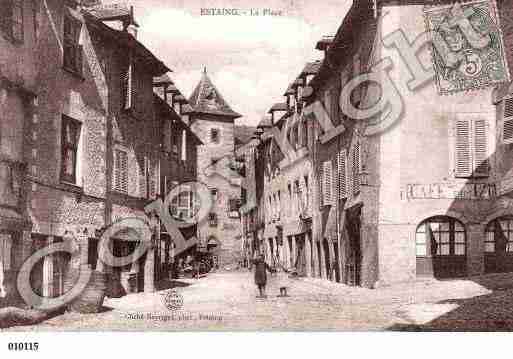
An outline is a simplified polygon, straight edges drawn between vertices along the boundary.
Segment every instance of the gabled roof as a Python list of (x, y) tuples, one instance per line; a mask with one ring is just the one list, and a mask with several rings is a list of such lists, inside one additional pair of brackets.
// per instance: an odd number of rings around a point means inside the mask
[(310, 62), (306, 64), (301, 73), (301, 75), (313, 75), (317, 74), (321, 66), (322, 62), (319, 60), (318, 60), (314, 62)]
[(178, 95), (174, 97), (174, 100), (179, 102), (182, 103), (186, 103), (188, 102), (186, 98), (180, 93), (178, 91)]
[(268, 128), (272, 127), (272, 122), (270, 117), (264, 116), (260, 122), (259, 123), (257, 127), (258, 128)]
[(110, 27), (105, 24), (95, 16), (90, 13), (88, 9), (84, 9), (82, 13), (89, 27), (100, 35), (110, 39), (121, 46), (128, 48), (133, 48), (135, 56), (143, 61), (147, 64), (148, 73), (150, 73), (155, 77), (163, 75), (171, 70), (140, 42), (129, 33), (125, 31), (116, 30)]
[(204, 114), (211, 114), (221, 116), (229, 117), (234, 119), (243, 116), (231, 109), (231, 108), (219, 92), (208, 76), (205, 68), (200, 81), (189, 98), (189, 102), (193, 108), (195, 113)]
[(165, 85), (169, 85), (174, 84), (170, 77), (169, 78), (168, 74), (163, 74), (162, 76), (154, 77), (153, 80), (153, 85), (156, 86)]
[(102, 21), (123, 20), (133, 18), (133, 13), (132, 9), (125, 4), (102, 4), (93, 6), (87, 8), (88, 12), (97, 18)]
[(269, 110), (267, 113), (271, 113), (277, 111), (288, 111), (288, 108), (287, 103), (275, 103)]
[(328, 35), (330, 36), (323, 36), (323, 38), (322, 39), (318, 41), (315, 48), (318, 50), (325, 50), (328, 46), (332, 44), (334, 40), (334, 36)]
[(294, 83), (291, 83), (288, 87), (286, 91), (283, 95), (285, 96), (290, 95), (295, 93), (294, 88)]

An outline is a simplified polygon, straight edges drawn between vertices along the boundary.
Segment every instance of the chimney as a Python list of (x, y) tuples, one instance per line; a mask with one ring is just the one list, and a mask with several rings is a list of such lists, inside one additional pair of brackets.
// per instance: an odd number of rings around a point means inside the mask
[(136, 39), (137, 39), (138, 31), (138, 26), (135, 21), (134, 16), (134, 11), (133, 6), (130, 6), (130, 11), (129, 18), (124, 24), (124, 29), (129, 33)]

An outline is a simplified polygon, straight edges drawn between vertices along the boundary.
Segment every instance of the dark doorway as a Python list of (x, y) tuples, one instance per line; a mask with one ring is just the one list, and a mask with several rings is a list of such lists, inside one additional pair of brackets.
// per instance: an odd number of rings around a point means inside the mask
[(306, 263), (305, 242), (305, 238), (304, 234), (303, 234), (296, 237), (296, 251), (297, 255), (296, 262), (296, 268), (299, 276), (306, 276)]
[(485, 273), (496, 273), (513, 272), (513, 217), (509, 216), (507, 217), (501, 217), (494, 220), (489, 223), (486, 228), (485, 239)]
[(316, 242), (317, 251), (318, 267), (318, 276), (319, 278), (322, 277), (322, 264), (321, 249), (320, 242)]
[(345, 267), (347, 284), (353, 286), (361, 286), (361, 263), (362, 259), (361, 250), (361, 205), (355, 208), (352, 208), (346, 211), (346, 222), (348, 235), (349, 239), (348, 244), (348, 250), (346, 268)]
[(339, 246), (337, 242), (335, 242), (333, 243), (334, 247), (335, 261), (333, 271), (334, 269), (335, 274), (335, 278), (336, 282), (341, 282), (341, 279), (339, 267), (340, 259), (339, 250)]
[(330, 255), (329, 244), (327, 239), (324, 239), (323, 243), (324, 257), (325, 268), (326, 274), (326, 278), (330, 280), (332, 280), (332, 276), (330, 259)]

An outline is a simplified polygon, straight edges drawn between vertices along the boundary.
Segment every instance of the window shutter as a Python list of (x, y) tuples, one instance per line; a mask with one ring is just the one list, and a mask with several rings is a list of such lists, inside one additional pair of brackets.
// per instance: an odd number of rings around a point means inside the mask
[(487, 155), (487, 134), (486, 121), (483, 119), (478, 119), (473, 122), (474, 128), (473, 134), (474, 136), (474, 176), (487, 176), (489, 167), (488, 162)]
[(360, 180), (361, 162), (360, 143), (358, 140), (355, 144), (353, 151), (352, 172), (352, 190), (355, 195), (359, 193), (360, 191)]
[(323, 168), (324, 167), (320, 167), (319, 170), (318, 178), (317, 193), (317, 198), (320, 208), (323, 204), (323, 194), (322, 196), (323, 190), (322, 191), (324, 177)]
[(503, 132), (503, 140), (504, 144), (509, 144), (513, 143), (513, 98), (509, 98), (504, 101), (505, 103), (504, 117)]
[(467, 177), (471, 176), (472, 168), (471, 143), (471, 124), (470, 120), (466, 119), (460, 119), (456, 121), (456, 138), (455, 161), (456, 166), (455, 170), (456, 174), (456, 177)]
[(324, 205), (328, 205), (332, 204), (332, 193), (333, 189), (332, 182), (332, 165), (331, 161), (325, 161), (323, 164), (323, 173), (324, 177), (323, 184), (323, 201)]
[(337, 158), (338, 176), (338, 183), (339, 187), (338, 190), (339, 195), (339, 199), (347, 198), (347, 151), (343, 148), (339, 153)]
[(181, 141), (182, 149), (182, 161), (186, 161), (187, 157), (187, 149), (186, 145), (187, 135), (186, 130), (182, 130), (182, 143)]
[(121, 79), (122, 97), (123, 109), (128, 110), (132, 108), (133, 104), (133, 62), (130, 54), (127, 64), (121, 74)]
[(157, 178), (157, 162), (148, 160), (149, 168), (150, 168), (149, 175), (149, 191), (150, 191), (149, 195), (151, 199), (155, 199), (157, 195), (157, 183), (158, 185)]
[(147, 165), (148, 160), (147, 156), (144, 156), (143, 160), (139, 167), (139, 194), (141, 198), (148, 198), (147, 189), (148, 163)]
[(122, 150), (115, 150), (114, 167), (114, 189), (124, 193), (128, 193), (128, 156), (126, 152)]

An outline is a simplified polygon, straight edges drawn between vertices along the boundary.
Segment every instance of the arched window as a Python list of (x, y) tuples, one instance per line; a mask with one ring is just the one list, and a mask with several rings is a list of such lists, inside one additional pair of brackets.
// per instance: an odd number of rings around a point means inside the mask
[(445, 216), (438, 216), (426, 220), (417, 227), (416, 234), (416, 257), (423, 257), (448, 256), (466, 256), (466, 242), (465, 229), (462, 223), (453, 218)]
[(491, 253), (502, 252), (513, 253), (513, 217), (509, 216), (495, 219), (488, 224), (486, 228), (485, 247), (485, 253)]

